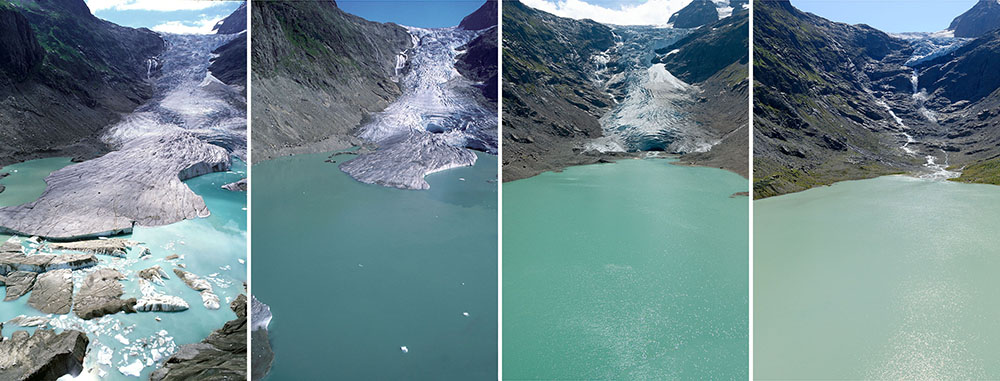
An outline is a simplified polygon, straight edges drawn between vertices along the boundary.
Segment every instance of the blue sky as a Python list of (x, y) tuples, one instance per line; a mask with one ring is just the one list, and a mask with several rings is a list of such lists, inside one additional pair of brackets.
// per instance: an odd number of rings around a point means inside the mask
[(599, 22), (620, 25), (666, 25), (671, 15), (689, 4), (693, 0), (520, 0), (526, 5), (563, 17), (578, 19), (591, 19)]
[(210, 33), (215, 23), (229, 15), (240, 5), (242, 1), (202, 1), (180, 0), (85, 0), (91, 10), (97, 17), (108, 20), (120, 25), (132, 27), (146, 27), (160, 32), (179, 33)]
[(970, 9), (976, 4), (977, 0), (791, 0), (793, 5), (799, 9), (834, 21), (852, 24), (867, 24), (880, 30), (891, 33), (910, 32), (934, 32), (946, 29), (954, 18)]
[(393, 22), (402, 25), (429, 28), (451, 27), (458, 25), (462, 18), (473, 12), (485, 3), (485, 0), (450, 0), (446, 1), (436, 0), (338, 0), (337, 4), (344, 11), (364, 18), (368, 20), (382, 22)]

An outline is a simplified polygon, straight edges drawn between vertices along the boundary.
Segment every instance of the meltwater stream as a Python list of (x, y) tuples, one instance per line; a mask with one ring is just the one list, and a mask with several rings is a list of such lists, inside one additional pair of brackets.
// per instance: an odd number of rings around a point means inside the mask
[[(971, 39), (956, 38), (951, 32), (946, 31), (934, 33), (913, 33), (897, 34), (893, 36), (909, 41), (914, 49), (913, 55), (906, 63), (906, 68), (911, 68), (922, 62), (942, 56), (961, 47)], [(937, 180), (943, 180), (960, 176), (958, 172), (948, 170), (949, 164), (948, 152), (938, 148), (938, 152), (924, 153), (925, 164), (922, 166), (926, 169), (919, 176), (926, 179)], [(930, 123), (935, 124), (939, 121), (935, 112), (927, 108), (925, 104), (928, 98), (926, 90), (919, 87), (919, 70), (913, 67), (910, 81), (912, 89), (911, 99), (920, 116)], [(912, 130), (894, 111), (889, 104), (882, 100), (877, 102), (887, 110), (901, 130), (900, 135), (904, 139), (900, 148), (908, 155), (915, 156), (920, 153), (910, 145), (920, 142), (913, 137)]]
[(699, 90), (696, 86), (690, 85), (672, 75), (662, 63), (651, 64), (651, 60), (656, 56), (655, 50), (667, 47), (687, 35), (689, 30), (647, 26), (614, 26), (614, 32), (618, 42), (614, 47), (591, 58), (596, 62), (606, 62), (610, 56), (618, 57), (618, 66), (623, 70), (613, 75), (603, 84), (606, 88), (624, 86), (626, 92), (625, 98), (600, 119), (603, 130), (603, 136), (588, 143), (585, 148), (605, 152), (665, 151), (675, 153), (706, 152), (721, 139), (713, 133), (697, 126), (685, 110), (694, 103)]
[(407, 27), (415, 45), (401, 54), (397, 62), (397, 73), (403, 94), (383, 111), (373, 115), (370, 122), (360, 127), (358, 136), (379, 145), (378, 149), (341, 165), (342, 170), (361, 182), (406, 189), (426, 189), (430, 186), (424, 179), (424, 175), (452, 168), (473, 165), (476, 159), (473, 149), (493, 154), (497, 153), (497, 121), (496, 110), (488, 109), (476, 100), (480, 90), (475, 87), (476, 83), (462, 76), (454, 67), (459, 50), (482, 32), (451, 28), (429, 29)]

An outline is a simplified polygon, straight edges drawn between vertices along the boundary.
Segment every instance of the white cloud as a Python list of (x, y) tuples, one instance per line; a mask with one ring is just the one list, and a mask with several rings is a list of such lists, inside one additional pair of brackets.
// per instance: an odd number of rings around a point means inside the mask
[(160, 32), (178, 34), (209, 34), (213, 33), (212, 29), (216, 23), (223, 19), (223, 17), (216, 18), (205, 18), (195, 21), (169, 21), (155, 26), (150, 29)]
[(86, 0), (87, 5), (94, 13), (107, 10), (136, 10), (159, 11), (200, 10), (219, 6), (226, 5), (227, 1), (191, 0)]
[(563, 17), (578, 19), (591, 19), (602, 23), (622, 25), (667, 25), (670, 16), (689, 4), (693, 0), (648, 0), (642, 3), (630, 4), (624, 2), (616, 9), (593, 4), (580, 0), (522, 0), (523, 3), (531, 7)]

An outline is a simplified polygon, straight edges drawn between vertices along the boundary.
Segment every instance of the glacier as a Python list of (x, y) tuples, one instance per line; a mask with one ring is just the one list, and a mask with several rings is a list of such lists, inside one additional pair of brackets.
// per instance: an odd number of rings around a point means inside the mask
[(455, 68), (456, 57), (461, 53), (458, 49), (483, 32), (463, 30), (456, 27), (431, 29), (406, 27), (413, 39), (415, 45), (397, 57), (396, 70), (403, 94), (384, 110), (372, 115), (371, 120), (357, 129), (357, 136), (376, 145), (377, 149), (341, 164), (340, 169), (361, 182), (405, 189), (428, 189), (429, 185), (423, 178), (428, 174), (452, 168), (474, 165), (476, 160), (475, 150), (498, 154), (497, 131), (498, 120), (496, 110), (486, 108), (476, 99), (480, 90), (476, 87), (477, 83), (462, 76)]

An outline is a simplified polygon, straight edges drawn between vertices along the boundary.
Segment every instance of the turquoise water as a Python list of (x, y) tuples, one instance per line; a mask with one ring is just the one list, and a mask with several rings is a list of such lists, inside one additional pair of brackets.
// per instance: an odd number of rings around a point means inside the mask
[[(253, 269), (254, 295), (272, 308), (270, 331), (275, 357), (270, 380), (374, 379), (483, 380), (497, 377), (497, 157), (480, 153), (476, 166), (449, 170), (426, 176), (431, 188), (424, 191), (402, 190), (359, 183), (338, 169), (337, 164), (325, 163), (326, 153), (283, 157), (253, 166)], [(342, 155), (333, 158), (339, 163), (354, 156)]]
[[(207, 218), (188, 220), (161, 227), (136, 227), (132, 235), (121, 237), (143, 242), (152, 252), (150, 259), (139, 259), (139, 249), (133, 248), (125, 259), (99, 255), (100, 267), (113, 267), (127, 275), (128, 279), (123, 282), (126, 297), (139, 297), (138, 282), (135, 272), (158, 264), (170, 275), (164, 286), (157, 286), (158, 292), (181, 297), (191, 306), (190, 310), (174, 313), (157, 312), (111, 315), (88, 321), (81, 320), (72, 315), (54, 316), (53, 326), (60, 329), (71, 328), (86, 331), (91, 341), (82, 379), (92, 379), (104, 373), (104, 380), (120, 380), (135, 379), (122, 374), (118, 369), (135, 360), (137, 356), (151, 358), (149, 349), (137, 345), (137, 340), (149, 340), (170, 339), (160, 348), (168, 348), (167, 357), (177, 346), (199, 342), (236, 315), (228, 307), (228, 303), (242, 292), (246, 274), (245, 262), (247, 257), (246, 240), (246, 194), (219, 189), (223, 185), (246, 177), (246, 165), (235, 159), (232, 171), (205, 175), (185, 182), (196, 193), (202, 196), (212, 214)], [(199, 293), (189, 288), (172, 273), (173, 264), (163, 259), (170, 254), (182, 255), (183, 259), (174, 262), (186, 264), (186, 270), (209, 280), (220, 300), (220, 310), (208, 310), (203, 306)], [(27, 304), (27, 295), (13, 302), (0, 302), (0, 322), (22, 315), (36, 316), (43, 315)], [(99, 354), (103, 347), (109, 347), (113, 352), (110, 363), (100, 364)], [(82, 280), (91, 269), (74, 271), (77, 291)], [(145, 364), (140, 377), (148, 379), (149, 374), (158, 366)], [(42, 167), (45, 163), (28, 162), (23, 164), (29, 167), (58, 169), (56, 165)], [(4, 337), (22, 328), (9, 326), (4, 328)], [(119, 333), (130, 342), (127, 346), (115, 338)], [(48, 174), (41, 171), (36, 175), (42, 178)], [(24, 183), (34, 186), (36, 182), (27, 181)], [(160, 336), (160, 330), (166, 331), (166, 335)], [(124, 359), (131, 352), (129, 360)]]
[[(61, 157), (33, 160), (10, 165), (0, 168), (0, 173), (10, 173), (8, 177), (0, 178), (0, 185), (4, 185), (6, 189), (0, 193), (0, 207), (13, 206), (19, 205), (33, 201), (40, 197), (46, 186), (44, 179), (52, 172), (72, 164), (69, 158)], [(0, 241), (6, 241), (11, 236), (0, 234)]]
[(718, 169), (675, 166), (661, 158), (568, 168), (560, 173), (551, 173), (503, 184), (503, 378), (508, 379), (747, 379), (748, 367), (748, 199), (742, 196), (730, 197), (734, 192), (748, 191), (747, 179)]
[(1000, 187), (924, 180), (901, 176), (846, 182), (754, 202), (754, 334), (755, 378), (766, 379), (1000, 379), (1000, 325), (995, 324), (1000, 311), (996, 290), (1000, 290), (1000, 237)]

